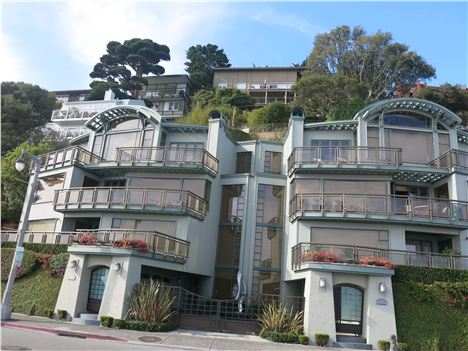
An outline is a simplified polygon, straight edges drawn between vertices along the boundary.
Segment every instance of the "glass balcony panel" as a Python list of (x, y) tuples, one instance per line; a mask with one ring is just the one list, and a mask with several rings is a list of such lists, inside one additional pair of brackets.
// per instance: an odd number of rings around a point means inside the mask
[(65, 154), (64, 159), (64, 161), (71, 161), (72, 159), (72, 157), (74, 149), (73, 148), (69, 148), (65, 150), (64, 149)]
[(458, 166), (464, 168), (468, 168), (468, 153), (458, 153)]
[(93, 203), (94, 191), (94, 189), (83, 189), (82, 192), (82, 198), (81, 203), (85, 203), (89, 204)]
[(342, 212), (343, 210), (343, 196), (339, 195), (328, 195), (324, 194), (323, 199), (324, 197), (323, 204), (323, 210), (329, 212)]
[(446, 257), (439, 255), (433, 255), (432, 258), (432, 265), (433, 267), (444, 268), (450, 268), (450, 257)]
[[(107, 204), (109, 201), (109, 193), (110, 189), (96, 189), (96, 203)], [(111, 200), (110, 202), (115, 202)]]
[(128, 192), (128, 203), (131, 204), (143, 204), (144, 196), (144, 192), (146, 192), (142, 189), (129, 189)]
[(358, 195), (346, 195), (345, 198), (344, 209), (345, 207), (346, 212), (364, 213), (366, 209), (365, 204), (366, 200), (364, 196)]
[(410, 198), (411, 207), (412, 215), (414, 216), (425, 217), (429, 217), (430, 213), (430, 204), (429, 199), (417, 198)]
[(336, 150), (338, 155), (337, 158), (338, 163), (347, 163), (356, 162), (356, 151), (355, 149), (347, 148), (340, 148)]
[(69, 190), (69, 196), (68, 203), (73, 204), (78, 204), (79, 202), (79, 198), (80, 190), (76, 189), (77, 190)]
[(432, 215), (433, 217), (444, 218), (449, 218), (450, 208), (450, 202), (447, 200), (434, 199), (433, 201), (432, 199)]
[(112, 189), (110, 196), (110, 202), (116, 204), (121, 204), (125, 203), (125, 189)]
[(302, 198), (302, 209), (306, 211), (319, 211), (321, 210), (320, 201), (320, 195), (304, 195)]
[(455, 219), (462, 220), (466, 220), (468, 219), (467, 210), (467, 205), (463, 203), (456, 202), (452, 202), (452, 218)]
[(166, 194), (166, 201), (165, 206), (174, 207), (178, 207), (182, 205), (182, 201), (181, 194), (179, 191), (167, 191)]
[(161, 206), (162, 205), (162, 201), (163, 191), (161, 190), (148, 190), (147, 192), (147, 196), (146, 203), (149, 205), (157, 206)]
[(333, 147), (320, 147), (319, 150), (319, 160), (317, 161), (324, 163), (336, 163), (337, 161), (337, 152), (338, 152), (337, 148)]
[(430, 256), (428, 255), (430, 254), (420, 253), (409, 253), (408, 256), (408, 258), (410, 265), (417, 266), (428, 266)]
[(168, 240), (168, 249), (167, 254), (171, 255), (175, 255), (177, 254), (176, 247), (176, 242), (173, 240)]
[(57, 204), (65, 204), (66, 202), (66, 196), (68, 192), (66, 191), (59, 191), (57, 197)]
[(407, 198), (405, 197), (393, 197), (391, 200), (392, 205), (391, 206), (391, 210), (392, 214), (401, 215), (407, 215), (408, 213), (407, 208), (408, 210), (407, 202)]
[(166, 250), (166, 244), (168, 240), (167, 238), (163, 237), (158, 237), (156, 244), (156, 250), (160, 252), (165, 252)]
[(383, 196), (368, 196), (367, 199), (367, 212), (371, 214), (386, 214), (387, 212), (387, 205), (388, 201), (387, 197)]

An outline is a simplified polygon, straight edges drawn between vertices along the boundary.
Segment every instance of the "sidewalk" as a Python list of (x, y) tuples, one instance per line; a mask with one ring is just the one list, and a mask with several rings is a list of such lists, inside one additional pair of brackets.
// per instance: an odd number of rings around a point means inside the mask
[[(144, 343), (141, 337), (157, 337), (152, 339), (154, 344), (184, 347), (196, 350), (239, 350), (246, 351), (263, 350), (267, 351), (280, 350), (307, 350), (311, 351), (320, 350), (336, 350), (345, 351), (350, 349), (321, 348), (323, 347), (273, 343), (263, 339), (255, 335), (233, 334), (211, 332), (205, 331), (180, 329), (170, 332), (160, 333), (156, 333), (128, 330), (122, 330), (93, 326), (72, 324), (68, 322), (58, 321), (40, 317), (23, 315), (14, 313), (11, 320), (2, 322), (2, 326), (12, 328), (46, 332), (61, 335), (65, 334), (77, 337), (136, 343)], [(143, 344), (148, 345), (148, 341)]]

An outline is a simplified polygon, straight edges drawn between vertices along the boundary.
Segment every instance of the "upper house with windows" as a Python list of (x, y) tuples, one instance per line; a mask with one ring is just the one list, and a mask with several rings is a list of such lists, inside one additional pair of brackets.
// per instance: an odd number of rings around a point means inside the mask
[(254, 105), (260, 107), (275, 102), (289, 103), (294, 102), (295, 94), (292, 88), (294, 84), (298, 81), (302, 73), (306, 69), (303, 67), (253, 67), (247, 68), (232, 67), (228, 68), (214, 68), (213, 88), (232, 88), (247, 91), (252, 98)]
[[(74, 318), (85, 312), (122, 318), (125, 312), (125, 298), (136, 283), (152, 277), (206, 296), (229, 300), (236, 296), (239, 272), (243, 294), (253, 303), (265, 295), (304, 296), (304, 330), (310, 337), (318, 332), (328, 333), (335, 342), (352, 333), (360, 341), (372, 345), (396, 332), (391, 277), (394, 270), (355, 263), (367, 256), (386, 258), (398, 264), (468, 269), (468, 133), (459, 129), (460, 119), (452, 112), (434, 103), (408, 98), (377, 102), (360, 111), (353, 120), (306, 124), (302, 108), (293, 109), (284, 141), (233, 141), (222, 113), (212, 111), (207, 127), (168, 123), (154, 109), (130, 104), (111, 107), (92, 116), (85, 125), (89, 133), (73, 140), (74, 146), (41, 156), (42, 166), (36, 200), (32, 208), (26, 241), (69, 243), (70, 258), (56, 308), (67, 310)], [(114, 245), (121, 239), (140, 239), (149, 247), (146, 252), (124, 250)], [(342, 262), (318, 262), (312, 258), (324, 251), (340, 256)], [(15, 233), (3, 233), (5, 241), (14, 239)]]

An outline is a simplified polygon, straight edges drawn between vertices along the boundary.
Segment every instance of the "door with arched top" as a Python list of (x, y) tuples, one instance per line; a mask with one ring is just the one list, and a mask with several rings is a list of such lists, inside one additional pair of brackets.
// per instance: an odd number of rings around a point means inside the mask
[(357, 336), (362, 334), (363, 305), (364, 293), (362, 289), (354, 285), (348, 284), (334, 286), (334, 304), (335, 310), (336, 332), (342, 334), (352, 334)]
[(90, 284), (88, 297), (87, 308), (89, 312), (99, 313), (99, 311), (107, 280), (109, 268), (105, 267), (98, 267), (91, 272)]

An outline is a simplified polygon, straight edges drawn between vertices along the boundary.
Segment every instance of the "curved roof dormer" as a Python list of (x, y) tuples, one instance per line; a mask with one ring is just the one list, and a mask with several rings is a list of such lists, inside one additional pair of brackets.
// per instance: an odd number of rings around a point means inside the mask
[(147, 107), (141, 106), (132, 106), (126, 105), (124, 106), (118, 106), (112, 107), (101, 112), (92, 117), (90, 120), (85, 123), (85, 127), (94, 131), (94, 132), (98, 132), (103, 129), (105, 131), (122, 122), (131, 119), (136, 119), (138, 118), (147, 123), (160, 124), (162, 118), (160, 114), (156, 111)]
[(397, 98), (379, 101), (364, 108), (355, 115), (354, 119), (370, 120), (381, 114), (383, 112), (384, 114), (397, 112), (400, 113), (408, 113), (420, 115), (433, 119), (437, 119), (437, 121), (442, 123), (449, 128), (455, 128), (459, 126), (462, 121), (456, 114), (444, 107), (436, 103), (427, 100), (412, 98)]

